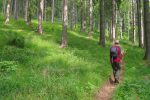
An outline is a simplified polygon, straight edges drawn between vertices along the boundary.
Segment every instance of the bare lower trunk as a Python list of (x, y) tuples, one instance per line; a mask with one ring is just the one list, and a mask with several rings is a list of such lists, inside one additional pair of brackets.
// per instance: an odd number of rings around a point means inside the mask
[(44, 0), (40, 0), (39, 4), (39, 8), (38, 21), (38, 30), (39, 34), (42, 34), (43, 32), (42, 24), (43, 20), (43, 14), (44, 4)]
[(85, 20), (84, 16), (85, 17), (83, 14), (83, 12), (81, 12), (81, 31), (84, 32), (85, 32), (85, 25), (84, 24)]
[(125, 21), (125, 20), (128, 15), (127, 13), (127, 15), (125, 14), (124, 14), (122, 19), (121, 17), (122, 21), (121, 19), (122, 25), (122, 32), (126, 32), (127, 30), (126, 25), (127, 25)]
[(84, 8), (83, 6), (81, 14), (82, 16), (81, 27), (81, 31), (84, 32), (85, 32), (86, 26), (86, 17), (85, 19), (86, 15), (86, 0), (84, 0)]
[(109, 24), (109, 39), (112, 40), (112, 21), (110, 21)]
[(145, 27), (144, 25), (145, 32), (144, 30), (145, 34), (146, 44), (146, 46), (145, 59), (150, 61), (150, 27), (149, 29), (150, 25), (150, 4), (149, 6), (150, 2), (150, 1), (146, 0), (142, 1), (144, 2), (144, 23)]
[(139, 41), (139, 47), (143, 48), (144, 45), (143, 38), (142, 23), (142, 11), (141, 4), (141, 0), (137, 0), (137, 7), (138, 21), (138, 27)]
[(133, 15), (133, 43), (136, 44), (136, 36), (135, 23), (135, 12)]
[(52, 0), (52, 12), (51, 21), (53, 24), (54, 20), (54, 9), (55, 9), (54, 5), (55, 3), (54, 2), (56, 1)]
[(69, 20), (70, 18), (70, 29), (73, 30), (74, 29), (75, 21), (75, 3), (74, 0), (72, 6), (71, 10), (71, 14)]
[(89, 29), (88, 36), (91, 37), (93, 33), (92, 30), (92, 25), (93, 21), (92, 14), (93, 9), (92, 4), (92, 0), (89, 0)]
[(121, 19), (120, 24), (120, 39), (124, 38), (123, 37), (123, 19)]
[(3, 8), (2, 12), (3, 10), (3, 15), (7, 14), (6, 13), (6, 0), (3, 0)]
[(115, 0), (112, 0), (112, 32), (111, 30), (112, 34), (112, 40), (114, 41), (116, 37), (115, 30), (116, 32), (116, 4)]
[(18, 0), (14, 0), (14, 19), (17, 20), (18, 18)]
[(101, 44), (104, 48), (105, 46), (105, 25), (104, 12), (104, 0), (100, 0), (99, 3), (100, 1), (100, 41), (99, 39), (100, 46)]
[(144, 41), (144, 19), (143, 8), (141, 11), (141, 41), (140, 42), (142, 47), (144, 47), (145, 46)]
[(25, 0), (25, 13), (24, 17), (25, 21), (29, 20), (27, 19), (28, 17), (28, 10), (29, 4), (29, 0)]
[(47, 2), (48, 1), (44, 0), (44, 18), (45, 22), (47, 19), (47, 9), (46, 11), (47, 7)]
[(6, 13), (6, 17), (5, 24), (7, 24), (10, 20), (10, 16), (11, 4), (11, 0), (9, 0), (7, 6), (7, 7), (6, 11), (7, 9)]
[(31, 26), (31, 20), (32, 16), (31, 11), (31, 2), (29, 0), (28, 4), (27, 15), (27, 24)]
[(68, 4), (67, 6), (68, 0), (63, 0), (63, 14), (62, 21), (63, 19), (62, 28), (62, 37), (61, 46), (59, 47), (63, 48), (67, 46), (67, 33), (68, 19)]
[(132, 26), (133, 38), (133, 43), (136, 44), (136, 36), (135, 23), (135, 2), (136, 1), (132, 0)]
[(128, 11), (128, 40), (130, 40), (130, 11)]

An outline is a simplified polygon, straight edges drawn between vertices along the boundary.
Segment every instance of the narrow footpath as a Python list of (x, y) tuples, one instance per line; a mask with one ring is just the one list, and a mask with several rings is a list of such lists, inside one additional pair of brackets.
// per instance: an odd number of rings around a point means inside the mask
[[(117, 85), (115, 85), (113, 81), (114, 79), (113, 75), (114, 74), (110, 75), (109, 79), (107, 80), (97, 93), (95, 99), (96, 100), (111, 100), (112, 98), (112, 94), (113, 94), (115, 89)], [(120, 80), (120, 83), (119, 84), (122, 82), (123, 76), (125, 65), (125, 63), (122, 63), (121, 66)]]

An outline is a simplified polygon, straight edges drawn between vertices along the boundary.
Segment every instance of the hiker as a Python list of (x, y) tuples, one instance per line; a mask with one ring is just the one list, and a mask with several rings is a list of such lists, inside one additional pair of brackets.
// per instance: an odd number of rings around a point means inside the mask
[(120, 63), (121, 61), (121, 47), (119, 45), (119, 40), (115, 40), (114, 44), (110, 49), (110, 61), (112, 66), (113, 72), (114, 77), (115, 79), (114, 83), (119, 83), (119, 79), (121, 67)]

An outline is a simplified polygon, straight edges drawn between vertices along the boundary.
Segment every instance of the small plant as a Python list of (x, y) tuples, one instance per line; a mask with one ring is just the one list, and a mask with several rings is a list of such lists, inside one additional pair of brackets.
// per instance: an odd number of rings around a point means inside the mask
[(9, 44), (15, 46), (19, 48), (24, 48), (25, 43), (24, 38), (25, 37), (18, 36), (20, 37), (15, 37), (15, 38), (11, 40)]
[(9, 73), (15, 71), (16, 71), (17, 67), (17, 66), (16, 62), (12, 61), (3, 61), (1, 62), (0, 63), (0, 72), (3, 73)]

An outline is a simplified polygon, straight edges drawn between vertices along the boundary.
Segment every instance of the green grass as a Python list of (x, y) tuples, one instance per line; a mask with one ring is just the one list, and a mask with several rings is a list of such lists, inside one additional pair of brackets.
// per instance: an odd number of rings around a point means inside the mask
[[(6, 67), (1, 73), (0, 84), (0, 97), (2, 100), (6, 99), (13, 99), (18, 100), (23, 99), (27, 100), (28, 99), (33, 100), (39, 99), (44, 100), (42, 99), (57, 100), (89, 100), (94, 98), (95, 94), (101, 85), (106, 80), (108, 76), (111, 72), (111, 68), (109, 64), (109, 60), (108, 55), (109, 49), (103, 48), (97, 45), (97, 38), (89, 39), (86, 37), (86, 33), (81, 33), (70, 31), (68, 32), (69, 38), (69, 46), (64, 49), (60, 49), (59, 45), (61, 38), (61, 24), (52, 24), (44, 22), (44, 34), (40, 36), (36, 32), (37, 22), (33, 21), (32, 28), (28, 26), (21, 20), (15, 22), (11, 20), (10, 24), (6, 25), (0, 24), (0, 43), (1, 47), (0, 52), (1, 57), (0, 60), (0, 65)], [(24, 41), (24, 48), (19, 48), (17, 42), (10, 46), (10, 44), (15, 38), (19, 38), (20, 40)], [(2, 17), (1, 19), (2, 23), (4, 20)]]
[[(15, 21), (11, 20), (10, 24), (6, 25), (0, 23), (0, 88), (0, 100), (8, 100), (12, 99), (17, 100), (77, 100), (93, 100), (95, 95), (97, 91), (107, 79), (111, 73), (111, 67), (109, 61), (109, 51), (110, 43), (107, 43), (106, 49), (98, 46), (98, 34), (94, 34), (94, 38), (90, 39), (87, 38), (87, 33), (81, 33), (77, 31), (72, 31), (68, 30), (69, 43), (68, 47), (64, 49), (60, 49), (59, 46), (61, 38), (61, 24), (56, 23), (52, 24), (48, 22), (44, 22), (43, 26), (44, 28), (44, 34), (40, 36), (36, 33), (37, 21), (33, 21), (32, 27), (27, 26), (23, 20)], [(123, 47), (128, 49), (128, 53), (126, 57), (126, 64), (125, 75), (124, 79), (123, 84), (119, 85), (114, 96), (114, 100), (130, 100), (131, 97), (133, 97), (133, 92), (135, 97), (138, 96), (142, 98), (148, 98), (149, 96), (147, 92), (149, 91), (149, 79), (150, 75), (149, 73), (149, 69), (145, 63), (142, 58), (145, 52), (141, 49), (130, 46), (127, 42), (127, 45), (124, 41)], [(4, 18), (0, 17), (0, 22), (4, 22)], [(16, 37), (18, 42), (12, 42)], [(147, 81), (142, 77), (148, 77)], [(141, 94), (136, 90), (143, 91)], [(136, 88), (140, 86), (145, 88)], [(21, 48), (20, 45), (25, 45)], [(148, 88), (145, 87), (148, 86)]]
[(125, 59), (126, 65), (124, 74), (123, 83), (117, 87), (116, 91), (113, 96), (114, 96), (113, 100), (149, 100), (150, 96), (150, 66), (143, 60), (144, 50), (132, 45), (128, 43), (128, 46), (126, 43), (128, 42), (124, 42), (124, 48), (128, 49), (127, 50), (127, 54)]

